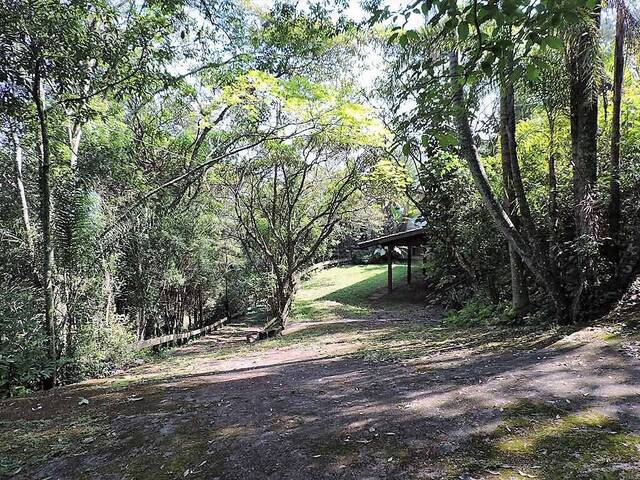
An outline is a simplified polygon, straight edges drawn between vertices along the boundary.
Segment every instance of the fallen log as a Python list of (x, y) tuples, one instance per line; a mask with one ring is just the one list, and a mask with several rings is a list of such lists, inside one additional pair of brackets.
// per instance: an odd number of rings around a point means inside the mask
[(256, 341), (270, 338), (274, 338), (282, 333), (283, 329), (282, 325), (279, 323), (276, 317), (268, 322), (262, 329), (250, 332), (246, 335), (246, 339), (248, 343), (252, 343)]

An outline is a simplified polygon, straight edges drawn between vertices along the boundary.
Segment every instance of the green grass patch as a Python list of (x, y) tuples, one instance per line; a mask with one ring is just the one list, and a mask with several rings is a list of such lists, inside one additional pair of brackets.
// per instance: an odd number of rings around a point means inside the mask
[[(338, 318), (361, 318), (371, 314), (374, 308), (382, 306), (386, 308), (396, 305), (405, 305), (407, 300), (400, 289), (387, 296), (386, 292), (387, 280), (387, 265), (358, 265), (332, 268), (318, 272), (309, 279), (303, 282), (294, 302), (291, 316), (298, 321), (319, 321)], [(393, 265), (394, 284), (402, 285), (406, 277), (407, 267), (403, 265)], [(413, 271), (417, 273), (421, 270), (417, 267)]]
[(598, 480), (639, 478), (636, 463), (640, 461), (640, 436), (628, 432), (615, 420), (598, 411), (589, 409), (569, 411), (554, 404), (543, 402), (520, 401), (505, 408), (503, 421), (491, 435), (473, 436), (450, 460), (447, 478), (458, 478), (464, 474), (479, 475), (494, 471), (495, 478), (537, 478), (545, 480), (568, 480), (589, 479)]

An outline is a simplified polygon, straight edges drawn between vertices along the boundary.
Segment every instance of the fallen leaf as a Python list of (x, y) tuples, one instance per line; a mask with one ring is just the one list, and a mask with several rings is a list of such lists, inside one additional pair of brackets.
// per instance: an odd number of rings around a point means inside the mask
[(79, 406), (86, 405), (90, 404), (89, 403), (89, 400), (85, 398), (81, 398), (78, 403)]

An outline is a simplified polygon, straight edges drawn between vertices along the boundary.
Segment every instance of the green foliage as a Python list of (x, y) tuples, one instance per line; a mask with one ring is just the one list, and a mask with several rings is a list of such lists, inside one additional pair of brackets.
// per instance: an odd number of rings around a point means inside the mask
[[(256, 232), (273, 242), (291, 226), (303, 226), (293, 238), (294, 254), (278, 252), (277, 267), (288, 263), (295, 275), (318, 258), (329, 255), (349, 242), (363, 198), (356, 193), (357, 181), (388, 133), (371, 108), (366, 108), (349, 72), (358, 49), (355, 26), (319, 3), (302, 10), (287, 3), (277, 3), (264, 12), (237, 1), (193, 3), (159, 1), (141, 5), (75, 1), (62, 3), (44, 0), (35, 4), (21, 1), (0, 5), (0, 51), (3, 57), (0, 76), (4, 86), (0, 95), (0, 244), (1, 307), (0, 388), (15, 394), (18, 388), (38, 388), (42, 378), (56, 371), (59, 384), (105, 374), (131, 361), (133, 341), (202, 326), (221, 316), (260, 308), (273, 296), (274, 274), (236, 220), (234, 192), (227, 190), (229, 176), (259, 175), (275, 167), (291, 176), (276, 187), (275, 198), (287, 204), (300, 187), (299, 204), (276, 228), (266, 214), (255, 215)], [(43, 324), (42, 269), (47, 219), (41, 216), (40, 205), (51, 203), (53, 323)], [(21, 150), (24, 200), (17, 188), (16, 157)], [(50, 153), (50, 178), (41, 172), (45, 139)], [(273, 200), (268, 180), (256, 190), (267, 200)], [(57, 348), (49, 355), (58, 361), (47, 363), (44, 351), (48, 341)], [(325, 224), (314, 217), (330, 208)], [(34, 88), (43, 77), (42, 90)]]
[[(371, 109), (354, 101), (355, 93), (353, 88), (347, 84), (336, 87), (324, 82), (313, 82), (309, 78), (298, 75), (281, 78), (263, 71), (251, 70), (244, 75), (238, 77), (234, 83), (222, 89), (221, 100), (224, 104), (236, 107), (243, 121), (260, 122), (263, 129), (270, 125), (270, 112), (277, 110), (288, 116), (292, 125), (313, 125), (317, 130), (316, 136), (323, 138), (327, 141), (356, 146), (382, 146), (388, 133)], [(282, 128), (282, 125), (274, 125), (273, 128)]]
[(406, 172), (402, 167), (396, 164), (390, 158), (383, 158), (376, 163), (367, 174), (363, 176), (363, 189), (367, 195), (377, 199), (393, 200), (399, 198), (404, 195), (405, 191), (408, 186), (410, 181)]
[(488, 325), (503, 322), (508, 322), (514, 320), (514, 313), (510, 307), (502, 304), (495, 305), (483, 303), (482, 301), (478, 301), (470, 300), (461, 309), (448, 313), (444, 318), (444, 323), (454, 326), (473, 326)]
[(13, 286), (4, 291), (0, 299), (0, 394), (5, 394), (11, 396), (19, 396), (39, 387), (40, 381), (48, 376), (54, 367), (46, 357), (46, 339), (40, 329), (41, 315), (35, 303), (39, 298), (38, 294), (32, 289)]
[(131, 331), (131, 327), (126, 325), (125, 319), (117, 316), (113, 316), (101, 322), (85, 324), (78, 333), (75, 355), (77, 359), (75, 363), (81, 378), (104, 376), (121, 367), (130, 363), (135, 359), (137, 352), (133, 346), (136, 339), (135, 333)]

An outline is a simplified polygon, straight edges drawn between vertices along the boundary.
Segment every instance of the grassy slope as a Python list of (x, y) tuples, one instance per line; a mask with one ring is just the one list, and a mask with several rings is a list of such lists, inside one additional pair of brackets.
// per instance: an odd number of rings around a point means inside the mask
[[(402, 300), (395, 294), (388, 298), (374, 298), (385, 292), (387, 281), (387, 265), (359, 265), (353, 266), (339, 267), (321, 271), (315, 274), (303, 283), (294, 303), (292, 314), (294, 319), (300, 321), (316, 321), (339, 317), (362, 317), (371, 313), (373, 309), (381, 306), (388, 307), (393, 307), (395, 302)], [(393, 269), (394, 283), (396, 284), (404, 281), (407, 269), (406, 265), (394, 265)], [(415, 268), (411, 271), (416, 272), (420, 269)]]

